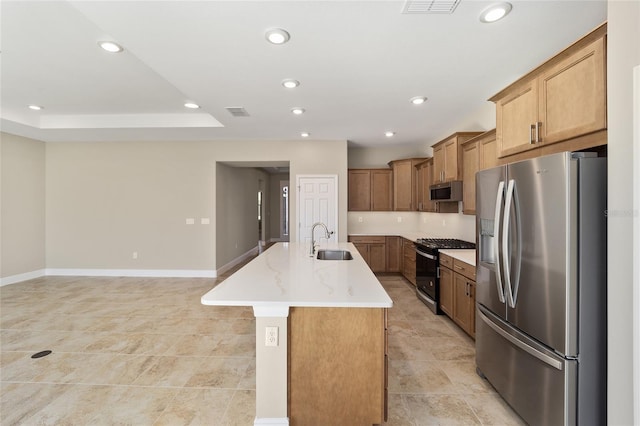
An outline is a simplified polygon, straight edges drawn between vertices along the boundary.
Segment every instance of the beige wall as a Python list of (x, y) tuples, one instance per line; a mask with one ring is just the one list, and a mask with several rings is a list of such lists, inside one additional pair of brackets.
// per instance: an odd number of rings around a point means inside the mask
[[(339, 229), (346, 229), (347, 175), (347, 141), (217, 141), (210, 142), (47, 143), (47, 193), (46, 197), (47, 217), (46, 245), (47, 267), (53, 269), (92, 269), (215, 270), (217, 266), (216, 229), (219, 225), (216, 215), (216, 162), (266, 161), (289, 161), (292, 179), (298, 174), (337, 174), (339, 181)], [(291, 203), (292, 223), (296, 223), (295, 218), (296, 193), (292, 191)], [(196, 225), (185, 225), (185, 218), (196, 218)], [(209, 218), (212, 225), (200, 225), (200, 218)], [(296, 227), (292, 227), (292, 241), (297, 237)], [(131, 259), (134, 251), (138, 252), (138, 259)], [(346, 240), (346, 232), (340, 238)]]
[[(617, 1), (608, 2), (607, 91), (608, 102), (608, 280), (608, 423), (612, 425), (623, 425), (640, 424), (640, 412), (634, 420), (634, 406), (640, 399), (640, 383), (636, 383), (635, 395), (633, 386), (634, 376), (633, 353), (634, 338), (633, 329), (633, 264), (639, 261), (633, 257), (633, 223), (638, 221), (639, 211), (633, 211), (633, 67), (640, 65), (640, 1)], [(640, 376), (640, 372), (636, 371), (636, 382)]]
[(255, 168), (231, 167), (217, 162), (216, 177), (216, 245), (217, 249), (216, 264), (218, 268), (230, 262), (258, 246), (259, 234), (257, 216), (257, 193), (262, 183), (262, 188), (265, 193), (265, 199), (268, 199), (268, 174)]
[(1, 178), (0, 236), (0, 278), (33, 273), (42, 274), (45, 266), (45, 144), (39, 141), (2, 133), (0, 137), (0, 174)]
[(280, 239), (280, 181), (289, 181), (289, 174), (274, 174), (270, 176), (270, 186), (269, 209), (269, 222), (270, 226), (268, 239)]

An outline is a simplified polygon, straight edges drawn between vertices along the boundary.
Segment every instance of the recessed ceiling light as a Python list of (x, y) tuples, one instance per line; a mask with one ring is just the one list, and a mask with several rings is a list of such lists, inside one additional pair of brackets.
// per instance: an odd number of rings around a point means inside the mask
[(300, 85), (300, 82), (294, 79), (286, 79), (282, 81), (282, 85), (286, 88), (292, 89), (290, 88), (295, 88)]
[(294, 115), (300, 115), (304, 113), (305, 111), (305, 109), (297, 107), (296, 108), (292, 108), (291, 111)]
[(101, 48), (108, 52), (113, 53), (118, 53), (123, 51), (125, 49), (118, 44), (112, 41), (99, 41), (98, 44)]
[(496, 3), (489, 6), (482, 11), (479, 18), (481, 22), (486, 23), (490, 23), (495, 22), (503, 18), (511, 11), (512, 7), (511, 3), (505, 2)]
[(427, 99), (426, 97), (422, 96), (417, 96), (412, 98), (411, 97), (410, 101), (412, 104), (417, 105), (423, 104)]
[(32, 110), (38, 111), (43, 109), (43, 107), (38, 105), (29, 105), (28, 108)]
[(386, 131), (385, 134), (386, 137), (393, 137), (395, 134), (395, 132), (391, 131)]
[(301, 132), (301, 137), (306, 138), (310, 136), (310, 133), (308, 132)]
[(197, 109), (201, 107), (198, 104), (190, 102), (188, 102), (183, 105), (187, 108), (193, 109)]
[(283, 44), (289, 41), (290, 37), (289, 33), (283, 29), (277, 28), (273, 28), (266, 31), (265, 36), (268, 41), (273, 44)]

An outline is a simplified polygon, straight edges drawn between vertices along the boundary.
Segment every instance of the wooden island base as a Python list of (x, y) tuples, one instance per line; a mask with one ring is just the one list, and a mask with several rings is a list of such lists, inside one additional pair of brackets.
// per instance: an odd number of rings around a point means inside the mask
[(296, 426), (325, 424), (350, 426), (379, 424), (385, 422), (387, 415), (387, 353), (386, 308), (324, 308), (292, 307), (289, 314), (288, 327), (288, 411), (290, 425)]

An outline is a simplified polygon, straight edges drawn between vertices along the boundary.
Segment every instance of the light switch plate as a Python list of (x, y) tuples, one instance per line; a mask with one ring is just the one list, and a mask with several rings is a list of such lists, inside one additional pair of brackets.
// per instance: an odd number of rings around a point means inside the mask
[(210, 223), (210, 219), (208, 218), (201, 218), (200, 223), (203, 225), (209, 225)]
[(186, 225), (194, 225), (195, 223), (195, 219), (193, 218), (186, 218)]

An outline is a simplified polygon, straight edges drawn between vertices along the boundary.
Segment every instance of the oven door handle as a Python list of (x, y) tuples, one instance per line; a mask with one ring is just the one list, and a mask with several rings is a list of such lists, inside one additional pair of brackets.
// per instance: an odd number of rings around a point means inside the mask
[(428, 258), (428, 259), (437, 260), (436, 256), (430, 255), (422, 252), (416, 249), (415, 252), (419, 255)]

